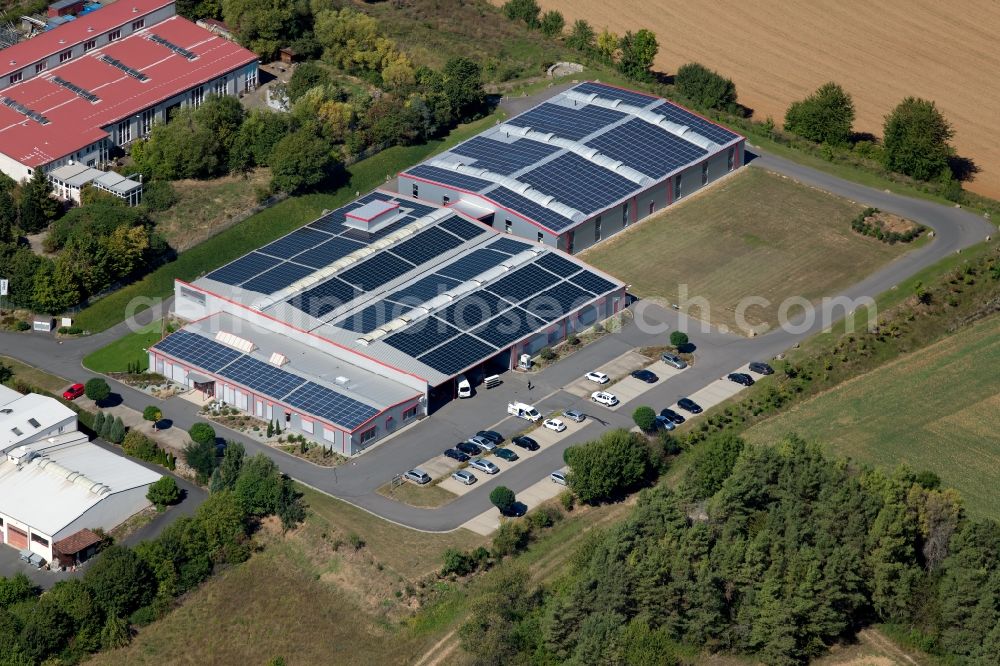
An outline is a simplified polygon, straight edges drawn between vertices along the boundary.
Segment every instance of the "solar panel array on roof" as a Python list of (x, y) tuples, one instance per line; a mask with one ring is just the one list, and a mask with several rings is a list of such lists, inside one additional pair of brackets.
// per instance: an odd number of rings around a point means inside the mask
[(577, 309), (587, 302), (593, 299), (592, 295), (579, 287), (567, 282), (562, 282), (532, 298), (530, 302), (524, 304), (524, 308), (534, 315), (548, 322), (554, 321)]
[(279, 264), (281, 260), (256, 252), (252, 252), (210, 273), (206, 277), (215, 281), (235, 286)]
[(490, 292), (482, 290), (477, 290), (446, 307), (436, 315), (461, 330), (467, 330), (477, 326), (501, 312), (510, 308), (513, 305)]
[(509, 175), (542, 159), (559, 150), (559, 147), (522, 138), (509, 143), (498, 141), (480, 136), (478, 136), (451, 149), (450, 152), (473, 159), (472, 166), (503, 175)]
[(410, 310), (411, 306), (397, 304), (383, 299), (360, 310), (334, 323), (335, 326), (362, 334), (367, 334)]
[(329, 234), (314, 230), (307, 227), (303, 227), (259, 249), (259, 252), (283, 259), (288, 259), (304, 251), (315, 247), (332, 238)]
[[(498, 187), (488, 192), (488, 197), (498, 204), (510, 210), (515, 211), (529, 218), (535, 222), (555, 232), (559, 232), (574, 224), (573, 220), (516, 193), (504, 187)], [(502, 211), (497, 212), (498, 217), (503, 215)]]
[(364, 246), (364, 243), (340, 237), (336, 237), (295, 256), (295, 261), (318, 269), (328, 265), (339, 259)]
[(313, 273), (316, 269), (290, 262), (285, 262), (267, 271), (240, 285), (243, 288), (265, 294), (272, 294)]
[(633, 119), (602, 134), (588, 141), (587, 145), (657, 180), (678, 168), (699, 160), (708, 154), (707, 151), (668, 132), (639, 119)]
[(504, 348), (520, 340), (545, 327), (546, 322), (520, 308), (513, 308), (502, 313), (478, 328), (472, 330), (471, 334), (486, 341), (499, 349)]
[(535, 262), (520, 268), (485, 287), (490, 291), (512, 302), (519, 302), (532, 295), (555, 284), (559, 281), (558, 277), (540, 268)]
[(486, 232), (485, 228), (475, 223), (466, 220), (457, 216), (445, 220), (439, 224), (440, 227), (458, 236), (464, 240), (469, 240), (478, 236)]
[(242, 356), (241, 352), (193, 333), (181, 330), (156, 343), (154, 348), (175, 358), (210, 372), (216, 372), (221, 368)]
[(548, 103), (544, 103), (506, 122), (517, 127), (527, 127), (543, 133), (550, 133), (573, 140), (579, 140), (608, 125), (623, 119), (626, 115), (620, 112), (596, 106), (584, 105), (577, 107), (569, 107)]
[(460, 333), (458, 329), (435, 317), (428, 317), (407, 328), (384, 338), (385, 343), (404, 353), (414, 357), (418, 356)]
[(650, 110), (655, 114), (663, 116), (676, 123), (690, 127), (694, 132), (711, 140), (718, 144), (723, 145), (737, 139), (738, 135), (691, 112), (665, 101), (663, 104)]
[(604, 295), (615, 289), (616, 285), (610, 281), (603, 278), (588, 270), (585, 270), (570, 278), (571, 282), (598, 296)]
[(566, 153), (538, 167), (519, 176), (518, 180), (529, 184), (544, 193), (551, 195), (558, 201), (585, 213), (591, 213), (602, 210), (632, 193), (638, 187), (635, 183), (587, 160), (573, 153)]
[(408, 174), (435, 182), (448, 185), (471, 192), (479, 192), (491, 186), (492, 182), (470, 176), (447, 169), (422, 164), (407, 170)]
[(390, 294), (386, 298), (394, 302), (412, 305), (418, 305), (437, 296), (459, 284), (459, 280), (435, 273), (408, 285)]
[(416, 265), (420, 265), (461, 245), (463, 240), (436, 226), (421, 232), (407, 240), (392, 247), (390, 251), (394, 254)]
[(319, 285), (293, 297), (287, 301), (288, 304), (315, 318), (319, 319), (341, 306), (355, 299), (360, 293), (357, 289), (333, 276)]
[(487, 245), (489, 249), (513, 255), (532, 248), (532, 244), (522, 241), (515, 240), (511, 238), (501, 238)]
[(284, 401), (293, 407), (351, 429), (357, 428), (378, 414), (379, 410), (314, 382), (307, 382), (287, 396)]
[(387, 252), (380, 252), (370, 258), (339, 273), (337, 277), (346, 282), (354, 285), (362, 291), (370, 291), (404, 274), (413, 268), (412, 264)]
[(596, 94), (601, 97), (608, 99), (616, 99), (633, 106), (641, 107), (645, 107), (659, 99), (653, 96), (592, 82), (585, 82), (572, 89), (583, 94)]
[(274, 398), (281, 399), (293, 390), (306, 382), (304, 378), (280, 369), (267, 363), (248, 356), (242, 356), (219, 370), (217, 374), (252, 390)]
[(543, 268), (561, 277), (567, 278), (581, 270), (580, 265), (551, 252), (549, 252), (537, 259), (536, 263)]
[(467, 334), (463, 334), (424, 355), (418, 359), (425, 364), (444, 374), (450, 375), (455, 374), (483, 360), (497, 351), (485, 343)]
[(453, 263), (438, 270), (439, 274), (462, 281), (468, 280), (498, 265), (509, 257), (505, 254), (486, 249), (478, 249), (460, 258)]
[(94, 103), (100, 100), (99, 96), (58, 76), (53, 76), (52, 82), (71, 91), (78, 96), (92, 103)]

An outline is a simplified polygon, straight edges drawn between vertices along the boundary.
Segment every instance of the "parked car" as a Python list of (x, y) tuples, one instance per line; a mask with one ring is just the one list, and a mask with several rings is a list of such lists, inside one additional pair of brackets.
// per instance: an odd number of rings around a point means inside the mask
[(408, 471), (404, 474), (404, 478), (419, 485), (423, 485), (428, 483), (431, 481), (431, 477), (425, 472), (417, 468)]
[(473, 444), (488, 452), (492, 451), (498, 446), (495, 442), (485, 437), (479, 436), (471, 437), (468, 441)]
[(670, 408), (666, 408), (660, 411), (660, 416), (664, 417), (672, 421), (675, 425), (679, 425), (685, 422), (686, 418)]
[(516, 452), (515, 452), (510, 449), (501, 447), (496, 449), (493, 453), (499, 458), (503, 459), (509, 462), (517, 461), (519, 457)]
[(443, 453), (444, 456), (459, 462), (466, 462), (470, 459), (470, 455), (463, 452), (454, 448), (448, 448)]
[(727, 377), (727, 379), (735, 383), (745, 386), (751, 386), (755, 383), (753, 379), (748, 373), (730, 373)]
[(567, 481), (566, 476), (563, 472), (559, 471), (554, 471), (549, 476), (550, 481), (562, 485), (567, 485)]
[(654, 427), (657, 429), (662, 429), (668, 431), (673, 431), (676, 427), (675, 423), (667, 417), (657, 415), (655, 418), (655, 422)]
[(529, 451), (537, 451), (540, 447), (536, 441), (528, 436), (523, 435), (515, 437), (511, 440), (513, 444)]
[(749, 364), (749, 369), (753, 372), (763, 375), (769, 375), (773, 374), (774, 370), (769, 364), (762, 362), (753, 362)]
[(66, 391), (63, 392), (62, 397), (67, 400), (74, 400), (84, 395), (85, 391), (84, 385), (79, 383), (71, 385)]
[(661, 354), (661, 360), (666, 364), (677, 369), (685, 369), (688, 364), (678, 356), (671, 353), (665, 352)]
[(561, 420), (557, 419), (548, 419), (543, 422), (543, 426), (548, 429), (552, 430), (556, 432), (563, 432), (567, 427)]
[(527, 511), (527, 506), (519, 501), (515, 501), (506, 511), (502, 511), (501, 514), (506, 517), (521, 517), (525, 515)]
[(470, 456), (479, 455), (482, 451), (477, 445), (467, 441), (456, 444), (455, 448), (461, 452), (466, 454)]
[(645, 369), (640, 369), (631, 373), (632, 377), (644, 382), (652, 384), (658, 381), (658, 376), (654, 373)]
[(491, 475), (498, 473), (500, 470), (495, 464), (487, 460), (481, 458), (477, 458), (470, 461), (469, 466), (474, 469), (478, 470)]
[(596, 403), (611, 407), (616, 406), (619, 402), (618, 398), (613, 394), (602, 391), (596, 391), (591, 396), (591, 400)]
[(481, 430), (476, 433), (476, 437), (482, 437), (486, 439), (490, 440), (497, 444), (499, 444), (504, 441), (504, 437), (499, 433), (495, 431), (489, 430)]
[(591, 371), (586, 374), (585, 377), (588, 380), (602, 385), (607, 383), (611, 380), (608, 375), (604, 373), (596, 371)]
[(562, 414), (567, 418), (577, 423), (581, 422), (585, 420), (586, 416), (585, 414), (577, 410), (567, 410)]
[(697, 403), (692, 400), (688, 398), (682, 398), (677, 403), (680, 408), (693, 414), (700, 414), (703, 410)]
[(478, 480), (476, 476), (467, 470), (458, 470), (453, 472), (451, 476), (454, 480), (465, 485), (471, 485)]

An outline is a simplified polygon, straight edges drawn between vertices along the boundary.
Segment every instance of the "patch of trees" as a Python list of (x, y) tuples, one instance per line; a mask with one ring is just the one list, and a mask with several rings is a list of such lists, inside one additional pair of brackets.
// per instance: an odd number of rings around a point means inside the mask
[[(911, 627), (911, 634), (925, 649), (962, 662), (989, 663), (1000, 651), (996, 627), (1000, 625), (1000, 607), (995, 587), (1000, 578), (1000, 527), (993, 521), (975, 522), (965, 518), (957, 492), (922, 485), (916, 475), (902, 468), (891, 474), (824, 457), (820, 449), (791, 438), (772, 447), (749, 447), (735, 454), (735, 440), (720, 444), (701, 462), (702, 472), (687, 477), (676, 494), (663, 486), (644, 491), (627, 521), (589, 539), (570, 560), (564, 579), (538, 590), (517, 567), (502, 566), (489, 574), (475, 600), (466, 643), (477, 664), (499, 656), (499, 663), (681, 663), (691, 651), (734, 652), (768, 664), (804, 664), (874, 621)], [(713, 490), (703, 511), (693, 511), (692, 499)]]
[(642, 435), (622, 429), (617, 429), (602, 434), (600, 438), (591, 442), (569, 447), (564, 454), (564, 459), (570, 468), (567, 479), (570, 488), (584, 503), (597, 503), (619, 497), (647, 480), (654, 470), (653, 460), (647, 439)]
[(911, 97), (907, 97), (885, 119), (883, 130), (883, 160), (886, 168), (924, 181), (951, 176), (948, 159), (955, 154), (949, 143), (954, 134), (951, 125), (932, 101)]
[(168, 613), (176, 598), (198, 586), (218, 570), (244, 561), (250, 556), (252, 535), (264, 516), (279, 514), (288, 529), (305, 517), (300, 497), (269, 459), (260, 456), (248, 459), (237, 472), (230, 487), (217, 489), (191, 516), (180, 517), (156, 539), (140, 543), (134, 549), (116, 544), (107, 548), (89, 564), (83, 577), (57, 583), (49, 592), (41, 593), (22, 573), (12, 578), (0, 578), (0, 664), (30, 664), (42, 662), (76, 663), (85, 659), (88, 654), (129, 644), (135, 626), (146, 625)]
[(786, 130), (812, 141), (832, 145), (846, 145), (851, 139), (855, 110), (852, 97), (839, 85), (833, 82), (829, 82), (820, 87), (817, 91), (803, 100), (792, 103), (786, 111), (784, 126)]
[(731, 80), (696, 62), (692, 62), (681, 66), (677, 71), (674, 78), (674, 84), (678, 93), (687, 101), (697, 107), (705, 109), (712, 109), (734, 113), (737, 109), (737, 94), (735, 85)]
[[(273, 191), (298, 192), (334, 182), (341, 176), (343, 164), (394, 145), (412, 145), (442, 135), (457, 124), (480, 116), (487, 110), (480, 66), (467, 58), (453, 58), (439, 71), (416, 66), (382, 33), (375, 19), (352, 9), (323, 9), (315, 14), (315, 39), (323, 60), (299, 63), (284, 91), (290, 106), (289, 114), (257, 109), (246, 114), (236, 98), (208, 98), (200, 107), (179, 109), (168, 123), (154, 127), (148, 140), (133, 143), (132, 154), (138, 169), (148, 177), (161, 180), (216, 177), (228, 173), (240, 173), (256, 167), (271, 167)], [(364, 79), (370, 86), (342, 86), (336, 76), (338, 71)]]
[(889, 244), (894, 244), (898, 242), (910, 242), (918, 237), (925, 230), (922, 225), (914, 223), (904, 232), (892, 231), (887, 231), (875, 217), (880, 213), (879, 209), (868, 207), (851, 220), (851, 227), (855, 232), (878, 239)]

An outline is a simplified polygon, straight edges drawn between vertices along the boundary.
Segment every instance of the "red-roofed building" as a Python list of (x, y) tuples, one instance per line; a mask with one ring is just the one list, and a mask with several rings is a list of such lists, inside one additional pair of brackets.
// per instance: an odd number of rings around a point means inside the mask
[[(0, 62), (45, 63), (43, 68), (12, 85), (0, 88), (0, 170), (18, 181), (30, 176), (35, 168), (53, 169), (72, 162), (96, 167), (106, 162), (111, 149), (147, 135), (155, 122), (164, 122), (172, 108), (200, 104), (208, 94), (238, 95), (257, 87), (257, 55), (174, 14), (174, 0), (120, 0), (110, 5), (18, 45), (0, 51)], [(53, 54), (54, 43), (64, 50)]]

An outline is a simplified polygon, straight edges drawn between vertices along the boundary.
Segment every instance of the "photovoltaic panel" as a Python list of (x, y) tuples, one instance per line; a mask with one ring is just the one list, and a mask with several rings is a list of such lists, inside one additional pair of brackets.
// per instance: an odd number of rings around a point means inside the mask
[(406, 171), (409, 175), (472, 192), (478, 192), (492, 185), (492, 182), (470, 176), (447, 169), (426, 165), (418, 165)]
[(336, 234), (341, 232), (346, 228), (344, 225), (346, 218), (346, 211), (342, 208), (333, 211), (321, 217), (306, 226), (309, 228)]
[(549, 103), (544, 103), (507, 121), (508, 124), (520, 127), (527, 127), (543, 133), (553, 133), (557, 136), (575, 140), (579, 140), (606, 126), (614, 123), (625, 117), (624, 113), (596, 106), (585, 105), (570, 107)]
[(400, 197), (395, 200), (399, 202), (401, 208), (405, 210), (409, 209), (411, 212), (410, 214), (416, 217), (423, 217), (437, 209), (432, 206), (426, 205), (410, 199), (404, 199)]
[(504, 348), (546, 327), (547, 323), (520, 308), (515, 308), (498, 315), (478, 328), (473, 330), (471, 334), (486, 341), (497, 348)]
[(520, 268), (487, 286), (488, 290), (512, 302), (518, 302), (557, 283), (559, 278), (534, 264), (530, 264)]
[(381, 300), (357, 312), (334, 323), (335, 326), (362, 334), (367, 334), (412, 309), (410, 306), (401, 305), (385, 300)]
[(416, 265), (424, 263), (449, 251), (461, 245), (463, 240), (437, 227), (432, 227), (389, 249), (392, 253)]
[(335, 237), (313, 248), (294, 256), (294, 261), (318, 269), (326, 266), (364, 246), (363, 243), (339, 237)]
[(527, 242), (519, 241), (509, 238), (502, 238), (487, 245), (489, 249), (514, 255), (534, 247)]
[[(504, 187), (497, 187), (490, 191), (486, 196), (496, 203), (527, 217), (548, 229), (557, 233), (575, 224), (573, 220), (516, 193)], [(503, 216), (502, 211), (497, 217)]]
[(469, 240), (478, 236), (484, 233), (485, 229), (475, 223), (466, 220), (457, 216), (446, 219), (437, 226), (458, 236), (464, 240)]
[(305, 227), (297, 230), (259, 249), (259, 252), (283, 259), (288, 259), (297, 254), (316, 247), (322, 243), (331, 239), (329, 234)]
[(567, 282), (562, 282), (541, 293), (522, 304), (522, 307), (540, 318), (550, 322), (565, 316), (593, 299), (593, 296), (586, 291), (575, 285)]
[(357, 428), (378, 414), (379, 410), (375, 408), (314, 382), (308, 382), (294, 391), (285, 398), (284, 402), (307, 413), (341, 426), (351, 429)]
[(369, 291), (402, 275), (413, 268), (412, 264), (386, 252), (381, 252), (350, 268), (339, 273), (338, 277), (344, 281), (357, 287), (363, 291)]
[(278, 399), (282, 398), (293, 390), (306, 382), (304, 378), (288, 372), (264, 362), (248, 356), (243, 356), (219, 371), (219, 375), (261, 394)]
[(561, 277), (567, 277), (581, 270), (581, 266), (571, 261), (552, 252), (549, 252), (537, 259), (535, 263), (545, 269)]
[(498, 265), (509, 257), (505, 254), (486, 249), (478, 249), (437, 271), (441, 274), (462, 281), (468, 280)]
[(255, 252), (252, 252), (210, 273), (206, 277), (215, 281), (235, 286), (244, 282), (256, 275), (276, 266), (281, 260)]
[(417, 356), (461, 333), (458, 329), (434, 317), (428, 317), (401, 331), (388, 336), (383, 339), (387, 344), (400, 351), (413, 357)]
[(653, 178), (659, 179), (675, 169), (697, 161), (709, 153), (700, 147), (640, 119), (633, 119), (588, 141), (587, 145)]
[(498, 351), (485, 343), (467, 334), (464, 334), (431, 351), (419, 358), (421, 362), (444, 374), (451, 375), (456, 374), (469, 367), (485, 360)]
[(573, 153), (564, 153), (555, 159), (519, 176), (518, 180), (529, 184), (545, 194), (552, 195), (555, 199), (584, 213), (592, 213), (601, 210), (632, 193), (638, 186), (631, 181), (589, 161)]
[(415, 306), (433, 298), (459, 284), (458, 280), (438, 274), (432, 274), (406, 286), (401, 289), (390, 294), (387, 299), (399, 303)]
[(499, 313), (510, 308), (512, 304), (487, 291), (477, 290), (463, 297), (435, 314), (437, 316), (460, 329), (467, 330), (475, 327)]
[(585, 82), (572, 89), (583, 94), (595, 94), (606, 99), (619, 100), (627, 104), (640, 107), (645, 107), (659, 99), (656, 97), (597, 83)]
[(172, 334), (154, 345), (155, 349), (203, 370), (213, 373), (242, 356), (241, 352), (204, 337), (187, 331), (182, 330)]
[(315, 269), (289, 262), (285, 262), (265, 272), (242, 284), (242, 288), (265, 294), (272, 294), (313, 273)]
[(599, 276), (588, 270), (585, 270), (570, 278), (570, 282), (577, 285), (598, 296), (606, 294), (617, 288), (616, 284)]
[(669, 102), (665, 102), (661, 105), (649, 110), (653, 113), (664, 116), (676, 123), (690, 127), (693, 131), (713, 141), (718, 144), (723, 145), (738, 138), (737, 134), (720, 126), (708, 121), (693, 113)]
[(522, 138), (509, 143), (478, 136), (451, 149), (450, 152), (473, 159), (472, 166), (485, 169), (498, 174), (509, 175), (546, 157), (559, 150), (559, 147)]
[(334, 277), (321, 284), (293, 297), (286, 302), (290, 305), (316, 318), (321, 318), (342, 305), (356, 298), (359, 293), (354, 287)]

